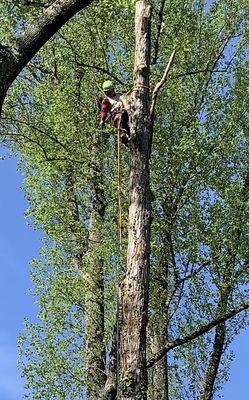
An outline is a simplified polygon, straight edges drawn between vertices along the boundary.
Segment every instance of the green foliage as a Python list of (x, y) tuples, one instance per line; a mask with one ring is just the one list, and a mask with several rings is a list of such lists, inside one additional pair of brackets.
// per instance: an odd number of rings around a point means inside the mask
[[(94, 4), (69, 22), (39, 53), (28, 66), (13, 87), (7, 100), (5, 114), (2, 120), (3, 142), (18, 154), (25, 179), (24, 191), (30, 206), (26, 216), (29, 224), (45, 233), (40, 259), (32, 261), (31, 272), (39, 312), (37, 322), (26, 322), (25, 332), (20, 337), (21, 368), (26, 381), (28, 399), (81, 399), (89, 385), (86, 362), (86, 306), (90, 298), (87, 279), (92, 259), (102, 260), (104, 267), (105, 325), (104, 347), (110, 348), (115, 319), (117, 282), (121, 280), (125, 269), (126, 228), (128, 201), (128, 151), (122, 147), (121, 170), (124, 235), (122, 252), (117, 239), (117, 209), (115, 132), (109, 125), (102, 134), (98, 130), (98, 112), (95, 101), (102, 83), (109, 75), (89, 66), (104, 68), (126, 82), (123, 88), (117, 85), (119, 91), (131, 88), (134, 51), (133, 23), (134, 1), (104, 1)], [(248, 294), (245, 286), (248, 257), (246, 221), (249, 215), (246, 200), (247, 165), (246, 108), (248, 93), (245, 89), (248, 64), (244, 59), (247, 43), (245, 28), (246, 2), (221, 0), (208, 7), (205, 1), (166, 2), (157, 60), (151, 67), (151, 89), (160, 80), (171, 51), (176, 48), (176, 58), (168, 79), (158, 96), (151, 162), (152, 190), (154, 194), (151, 248), (151, 276), (149, 333), (159, 339), (161, 347), (169, 340), (188, 333), (244, 300)], [(213, 332), (173, 351), (169, 359), (170, 399), (198, 399), (213, 343)], [(37, 14), (38, 9), (20, 4), (13, 7), (1, 26), (1, 35), (8, 44), (10, 36), (20, 29), (20, 14), (23, 26)], [(243, 314), (227, 323), (226, 344), (216, 384), (217, 391), (227, 379), (231, 356), (226, 351), (233, 338), (247, 324)], [(91, 225), (90, 220), (96, 211), (96, 188), (104, 193), (105, 213), (96, 223), (102, 239), (89, 261)], [(160, 3), (155, 0), (152, 4), (152, 59), (155, 55)], [(10, 6), (6, 0), (1, 6), (1, 16)], [(221, 300), (230, 288), (225, 302)]]

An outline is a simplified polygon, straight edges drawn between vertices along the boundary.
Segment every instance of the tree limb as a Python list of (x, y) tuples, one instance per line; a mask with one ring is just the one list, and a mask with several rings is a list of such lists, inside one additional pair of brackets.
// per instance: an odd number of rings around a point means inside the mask
[(160, 360), (171, 350), (179, 346), (186, 344), (208, 332), (215, 327), (220, 324), (233, 317), (239, 313), (249, 308), (249, 301), (239, 305), (239, 306), (233, 309), (222, 316), (217, 318), (210, 322), (201, 326), (200, 328), (193, 332), (181, 338), (178, 338), (172, 342), (167, 343), (166, 346), (153, 356), (150, 359), (147, 363), (147, 368), (151, 368), (154, 364)]
[[(52, 141), (57, 144), (67, 152), (69, 152), (69, 151), (65, 144), (60, 141), (59, 139), (54, 136), (53, 136), (48, 132), (43, 130), (38, 127), (33, 125), (28, 122), (20, 120), (7, 118), (1, 118), (1, 120), (6, 121), (7, 124), (14, 124), (14, 123), (26, 126), (49, 138)], [(10, 137), (12, 135), (11, 133)]]
[(223, 73), (227, 72), (237, 54), (236, 52), (231, 58), (227, 64), (225, 68), (219, 69), (205, 68), (198, 70), (188, 71), (180, 73), (174, 76), (172, 76), (172, 79), (175, 79), (187, 76), (198, 75), (196, 74), (207, 73)]
[(16, 40), (15, 44), (12, 48), (5, 46), (0, 46), (0, 112), (6, 95), (6, 94), (10, 86), (21, 71), (41, 48), (66, 22), (78, 12), (93, 2), (93, 0), (55, 0), (52, 5), (45, 9), (39, 17), (30, 25), (26, 29), (20, 37)]
[(154, 89), (152, 94), (152, 98), (150, 112), (150, 117), (153, 125), (154, 118), (156, 102), (159, 91), (162, 87), (167, 79), (169, 72), (175, 56), (176, 50), (172, 50), (174, 51), (172, 52), (166, 67), (162, 78), (156, 85)]
[(83, 63), (81, 63), (77, 62), (77, 66), (80, 67), (87, 68), (91, 68), (96, 70), (100, 72), (102, 72), (108, 75), (114, 79), (116, 81), (122, 85), (124, 85), (124, 82), (122, 81), (112, 73), (106, 69), (102, 67), (95, 65), (91, 65)]

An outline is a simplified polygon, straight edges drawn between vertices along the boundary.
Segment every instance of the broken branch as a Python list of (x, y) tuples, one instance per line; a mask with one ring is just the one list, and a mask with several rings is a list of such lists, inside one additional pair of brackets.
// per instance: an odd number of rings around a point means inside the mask
[(175, 56), (176, 50), (173, 50), (166, 67), (162, 78), (159, 83), (157, 83), (153, 91), (152, 95), (152, 99), (150, 111), (150, 117), (153, 125), (154, 118), (156, 102), (159, 91), (162, 87), (166, 81), (172, 64)]

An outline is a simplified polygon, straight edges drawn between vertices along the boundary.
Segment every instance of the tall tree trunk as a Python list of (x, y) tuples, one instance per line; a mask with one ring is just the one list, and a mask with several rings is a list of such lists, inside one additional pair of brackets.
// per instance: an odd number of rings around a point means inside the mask
[(99, 399), (99, 395), (103, 389), (106, 380), (105, 371), (105, 357), (104, 334), (104, 293), (103, 270), (103, 262), (99, 253), (99, 249), (102, 238), (100, 227), (101, 222), (99, 213), (93, 210), (91, 215), (90, 224), (89, 244), (88, 263), (86, 267), (85, 277), (86, 283), (85, 294), (86, 298), (85, 303), (85, 310), (86, 332), (85, 338), (86, 342), (86, 364), (87, 386), (87, 395), (88, 400), (95, 400)]
[(111, 350), (109, 356), (110, 359), (107, 373), (107, 377), (103, 391), (99, 397), (99, 400), (116, 400), (117, 390), (116, 382), (117, 374), (117, 324), (115, 323), (113, 331), (112, 341), (112, 345)]
[[(98, 155), (97, 148), (98, 144), (94, 144), (94, 154), (92, 162), (91, 178), (92, 190), (92, 210), (90, 218), (89, 244), (88, 249), (82, 248), (82, 237), (78, 227), (81, 223), (79, 211), (79, 206), (74, 188), (75, 180), (72, 164), (68, 166), (66, 173), (66, 179), (67, 197), (71, 218), (69, 229), (74, 238), (77, 250), (73, 256), (73, 265), (82, 278), (84, 283), (85, 307), (85, 336), (87, 352), (86, 359), (86, 375), (88, 384), (87, 392), (89, 400), (99, 400), (99, 394), (103, 389), (106, 380), (105, 369), (104, 323), (104, 293), (103, 270), (103, 262), (101, 255), (100, 247), (102, 238), (101, 227), (103, 220), (106, 206), (101, 186), (101, 170), (96, 166)], [(83, 254), (87, 250), (87, 261), (84, 269), (83, 267)]]
[[(168, 361), (167, 354), (164, 358), (154, 365), (152, 375), (152, 389), (153, 387), (152, 394), (153, 392), (152, 399), (155, 400), (168, 400)], [(164, 334), (162, 331), (162, 327), (156, 324), (154, 335), (152, 339), (152, 344), (151, 346), (152, 354), (156, 354), (159, 351), (164, 347), (166, 343), (166, 339)]]
[(93, 155), (91, 173), (92, 197), (92, 210), (90, 218), (89, 244), (87, 262), (85, 269), (85, 279), (86, 283), (85, 294), (86, 298), (85, 303), (86, 337), (85, 335), (87, 352), (86, 357), (87, 393), (88, 400), (98, 400), (105, 385), (106, 378), (105, 369), (105, 362), (104, 327), (104, 281), (103, 260), (101, 255), (102, 227), (106, 204), (104, 199), (104, 195), (102, 187), (102, 174), (99, 147), (102, 144), (97, 142), (93, 146)]
[[(169, 289), (169, 275), (170, 249), (169, 240), (170, 234), (168, 226), (165, 231), (163, 228), (162, 237), (162, 243), (160, 249), (160, 257), (158, 261), (158, 267), (156, 271), (157, 282), (161, 285), (158, 287), (159, 294), (157, 295), (160, 308), (159, 313), (153, 322), (153, 328), (154, 334), (152, 340), (152, 354), (155, 354), (165, 347), (166, 343), (169, 342), (169, 331), (168, 327), (169, 323), (168, 295)], [(169, 388), (168, 357), (167, 353), (159, 362), (154, 365), (152, 373), (153, 400), (169, 400)], [(160, 277), (160, 284), (157, 278)]]
[(136, 32), (136, 39), (134, 73), (134, 86), (132, 94), (130, 120), (131, 131), (130, 154), (129, 202), (128, 237), (127, 260), (127, 269), (126, 276), (120, 287), (120, 379), (118, 399), (122, 400), (135, 399), (145, 400), (147, 396), (146, 346), (146, 330), (148, 315), (149, 269), (150, 247), (151, 201), (149, 170), (150, 138), (151, 134), (150, 129), (148, 92), (149, 84), (150, 42), (150, 6), (147, 0), (137, 0), (136, 5), (136, 16), (135, 20)]
[(216, 327), (215, 334), (212, 351), (208, 365), (206, 374), (203, 387), (202, 388), (200, 396), (200, 400), (212, 400), (213, 396), (214, 385), (223, 351), (226, 331), (225, 322)]
[[(223, 354), (225, 338), (226, 334), (226, 327), (225, 322), (216, 327), (215, 334), (212, 351), (210, 357), (208, 364), (203, 386), (201, 390), (200, 396), (200, 400), (210, 400), (213, 398), (214, 386), (218, 371), (222, 354)], [(228, 286), (222, 292), (220, 298), (217, 308), (217, 314), (225, 313), (227, 310), (227, 306), (228, 300), (231, 290), (231, 285), (227, 283), (224, 283)]]

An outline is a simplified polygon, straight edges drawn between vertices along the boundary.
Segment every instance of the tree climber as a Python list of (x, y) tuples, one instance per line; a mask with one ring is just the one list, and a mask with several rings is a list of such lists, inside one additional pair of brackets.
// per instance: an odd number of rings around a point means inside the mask
[(130, 137), (130, 130), (128, 122), (129, 120), (128, 114), (123, 105), (122, 100), (122, 93), (116, 92), (112, 80), (108, 80), (103, 83), (102, 88), (105, 94), (105, 96), (101, 103), (100, 112), (100, 120), (99, 127), (103, 129), (106, 120), (109, 114), (110, 115), (111, 121), (114, 126), (118, 129), (120, 129), (121, 135), (121, 140), (127, 147)]

